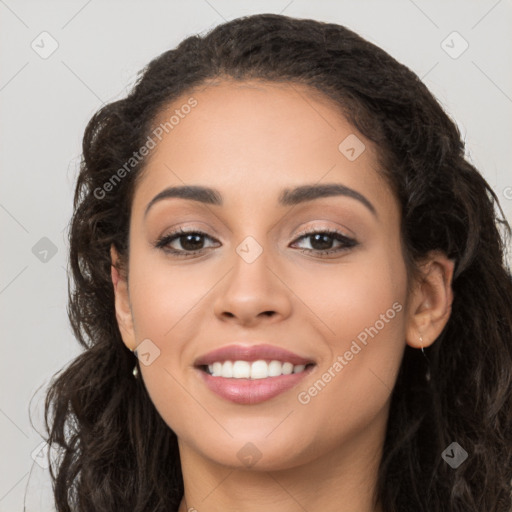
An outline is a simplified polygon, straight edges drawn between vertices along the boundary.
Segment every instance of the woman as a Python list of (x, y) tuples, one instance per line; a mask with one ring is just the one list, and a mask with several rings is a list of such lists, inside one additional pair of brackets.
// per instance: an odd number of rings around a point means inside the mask
[(505, 236), (510, 232), (491, 187), (465, 158), (459, 131), (415, 74), (377, 47), (342, 26), (263, 13), (222, 24), (203, 37), (193, 36), (151, 62), (128, 97), (105, 106), (91, 119), (85, 133), (70, 236), (70, 261), (74, 285), (70, 289), (69, 315), (76, 336), (86, 350), (53, 381), (45, 403), (49, 443), (60, 447), (64, 456), (52, 473), (57, 510), (209, 511), (216, 510), (441, 511), (512, 511), (512, 279), (504, 261)]

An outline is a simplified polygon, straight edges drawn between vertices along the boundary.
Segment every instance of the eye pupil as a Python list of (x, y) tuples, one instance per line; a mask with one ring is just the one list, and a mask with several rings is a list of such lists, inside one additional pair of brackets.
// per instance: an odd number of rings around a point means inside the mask
[[(192, 251), (200, 249), (202, 244), (202, 235), (198, 234), (188, 234), (180, 237), (181, 239), (181, 245), (183, 249)], [(190, 239), (194, 240), (190, 244)]]
[[(330, 235), (317, 233), (318, 234), (311, 235), (312, 239), (312, 240), (311, 244), (314, 249), (319, 250), (323, 250), (330, 249), (332, 245), (332, 238)], [(319, 244), (316, 242), (320, 242)]]

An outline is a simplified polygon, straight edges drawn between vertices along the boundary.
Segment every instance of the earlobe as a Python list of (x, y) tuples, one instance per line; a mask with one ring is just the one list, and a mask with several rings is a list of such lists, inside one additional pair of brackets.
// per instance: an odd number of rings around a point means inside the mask
[(111, 276), (114, 289), (115, 299), (115, 306), (116, 318), (123, 341), (129, 350), (133, 351), (136, 346), (133, 319), (130, 303), (127, 278), (120, 269), (119, 264), (119, 257), (113, 244), (110, 249), (111, 259)]
[(421, 274), (414, 286), (409, 302), (408, 321), (406, 332), (407, 344), (414, 348), (420, 348), (429, 346), (434, 343), (441, 333), (449, 320), (453, 298), (452, 282), (454, 267), (454, 261), (449, 259), (445, 254), (439, 251), (432, 251), (420, 268)]

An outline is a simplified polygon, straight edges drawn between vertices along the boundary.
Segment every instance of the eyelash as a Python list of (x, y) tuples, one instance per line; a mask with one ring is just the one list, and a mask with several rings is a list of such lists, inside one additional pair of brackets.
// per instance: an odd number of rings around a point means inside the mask
[[(302, 249), (302, 252), (310, 253), (314, 253), (321, 256), (343, 252), (358, 245), (357, 241), (335, 230), (319, 229), (318, 230), (306, 231), (301, 232), (295, 240), (297, 241), (303, 238), (313, 237), (316, 234), (324, 234), (342, 243), (342, 247), (335, 249), (324, 250), (308, 249)], [(213, 240), (214, 239), (201, 231), (193, 230), (184, 230), (181, 228), (160, 238), (154, 243), (155, 247), (173, 255), (173, 256), (187, 258), (204, 251), (204, 248), (194, 251), (188, 251), (172, 249), (167, 246), (175, 240), (187, 235), (195, 235), (204, 236)]]

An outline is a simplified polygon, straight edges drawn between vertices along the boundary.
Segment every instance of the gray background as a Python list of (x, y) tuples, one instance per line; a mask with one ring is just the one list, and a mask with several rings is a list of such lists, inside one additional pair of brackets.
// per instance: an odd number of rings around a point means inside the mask
[[(81, 138), (88, 119), (103, 104), (124, 96), (141, 68), (155, 56), (176, 45), (188, 35), (204, 31), (228, 19), (259, 12), (272, 12), (344, 24), (378, 45), (416, 72), (456, 121), (464, 134), (470, 159), (479, 168), (499, 196), (508, 219), (512, 219), (512, 175), (510, 168), (512, 149), (512, 83), (511, 48), (512, 4), (511, 0), (467, 1), (308, 1), (294, 0), (248, 2), (231, 0), (155, 1), (43, 1), (0, 0), (0, 132), (0, 223), (1, 227), (0, 306), (2, 356), (0, 362), (0, 512), (21, 511), (27, 490), (26, 511), (52, 511), (48, 473), (37, 454), (41, 446), (43, 392), (52, 375), (81, 351), (69, 328), (65, 310), (66, 304), (67, 224), (72, 211), (72, 196), (81, 148)], [(30, 404), (35, 429), (31, 426), (28, 414)]]

